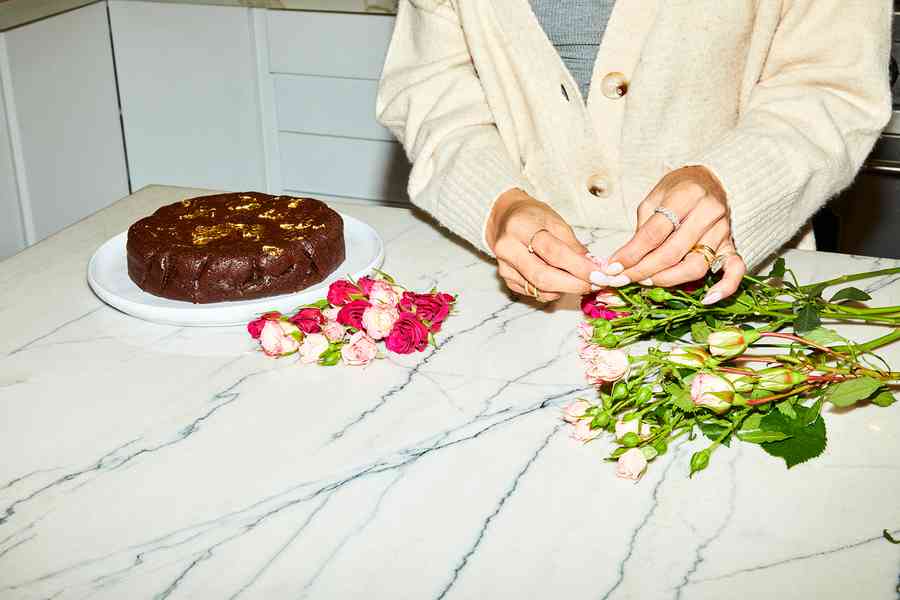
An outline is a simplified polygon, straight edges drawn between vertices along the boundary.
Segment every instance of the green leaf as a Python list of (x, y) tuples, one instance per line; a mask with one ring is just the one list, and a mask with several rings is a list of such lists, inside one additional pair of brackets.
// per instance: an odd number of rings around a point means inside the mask
[[(706, 437), (712, 441), (718, 441), (721, 436), (728, 430), (730, 429), (730, 426), (716, 421), (704, 421), (699, 423), (699, 427), (701, 431)], [(730, 434), (720, 441), (724, 446), (730, 446), (731, 436)]]
[(693, 402), (689, 391), (685, 389), (680, 389), (676, 388), (677, 391), (671, 394), (673, 404), (682, 411), (690, 413), (694, 412), (697, 409)]
[(828, 287), (828, 283), (822, 283), (814, 285), (807, 288), (806, 292), (809, 298), (815, 298), (820, 297), (825, 288)]
[(876, 405), (880, 407), (887, 407), (891, 405), (897, 401), (893, 394), (890, 391), (886, 390), (876, 395), (871, 399), (871, 403)]
[(646, 460), (649, 461), (653, 460), (658, 454), (657, 450), (652, 446), (645, 446), (640, 449)]
[(792, 436), (787, 439), (761, 443), (760, 447), (769, 454), (783, 459), (788, 469), (820, 455), (825, 449), (827, 441), (824, 419), (818, 414), (819, 403), (811, 407), (795, 406), (798, 415), (797, 419), (790, 419), (779, 411), (772, 411), (760, 420), (760, 429), (764, 431), (781, 433)]
[(702, 344), (706, 343), (711, 330), (707, 324), (701, 321), (696, 321), (691, 326), (691, 332), (692, 338), (695, 343)]
[(822, 327), (818, 327), (810, 331), (805, 332), (803, 337), (808, 340), (820, 345), (825, 346), (832, 344), (846, 344), (848, 341), (834, 330)]
[(768, 276), (770, 278), (783, 278), (786, 272), (786, 264), (784, 258), (778, 258), (774, 263), (771, 271)]
[(765, 431), (760, 428), (760, 423), (763, 417), (761, 414), (753, 414), (745, 419), (740, 428), (736, 433), (739, 439), (745, 442), (759, 444), (767, 442), (779, 441), (791, 437), (790, 435), (782, 432), (772, 431)]
[(870, 300), (871, 296), (867, 293), (855, 287), (848, 287), (838, 291), (831, 299), (830, 302), (853, 301), (863, 301)]
[(811, 331), (817, 328), (821, 325), (821, 320), (819, 315), (819, 311), (814, 305), (808, 304), (800, 309), (794, 322), (794, 328), (795, 332), (800, 333)]
[(839, 407), (846, 407), (854, 405), (859, 401), (869, 397), (882, 386), (882, 382), (869, 377), (861, 377), (831, 385), (827, 388), (824, 395), (824, 399)]
[(794, 409), (793, 402), (790, 398), (777, 404), (776, 408), (789, 419), (796, 419), (797, 417), (796, 411)]

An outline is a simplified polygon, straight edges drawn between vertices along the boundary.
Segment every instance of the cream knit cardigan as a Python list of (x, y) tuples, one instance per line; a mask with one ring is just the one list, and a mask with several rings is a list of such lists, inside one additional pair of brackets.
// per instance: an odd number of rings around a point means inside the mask
[[(401, 0), (377, 98), (377, 118), (396, 135), (413, 163), (409, 184), (410, 198), (444, 225), (486, 252), (483, 228), (496, 197), (512, 188), (521, 188), (553, 207), (572, 225), (634, 230), (637, 206), (667, 171), (686, 165), (705, 165), (719, 178), (726, 190), (737, 249), (752, 268), (791, 239), (825, 201), (851, 182), (891, 113), (888, 71), (892, 0), (622, 0), (617, 2), (596, 60), (588, 102), (582, 102), (577, 86), (538, 23), (527, 0)], [(628, 82), (626, 95), (604, 94), (609, 73), (621, 73)]]

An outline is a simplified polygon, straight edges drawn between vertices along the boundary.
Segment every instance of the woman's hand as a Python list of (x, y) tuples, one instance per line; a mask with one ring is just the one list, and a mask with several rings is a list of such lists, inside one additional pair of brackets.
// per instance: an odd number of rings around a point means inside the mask
[[(543, 301), (551, 301), (559, 298), (562, 293), (584, 294), (591, 290), (590, 280), (592, 272), (602, 277), (597, 264), (587, 257), (587, 248), (577, 240), (570, 226), (550, 207), (518, 189), (512, 189), (498, 198), (489, 217), (486, 229), (486, 241), (497, 257), (499, 274), (513, 292)], [(529, 253), (529, 244), (534, 252)]]
[[(636, 281), (644, 285), (669, 287), (699, 279), (707, 273), (709, 265), (703, 254), (691, 251), (696, 245), (705, 245), (715, 251), (716, 255), (731, 254), (724, 262), (722, 279), (711, 288), (703, 300), (703, 304), (712, 304), (735, 293), (746, 271), (746, 264), (735, 251), (725, 193), (718, 179), (703, 166), (691, 166), (669, 172), (656, 186), (638, 208), (638, 228), (632, 239), (612, 255), (605, 269), (605, 274), (617, 276), (609, 284), (615, 285)], [(681, 224), (677, 229), (667, 217), (655, 211), (659, 207), (670, 209), (678, 218)], [(622, 283), (621, 276), (628, 279)]]

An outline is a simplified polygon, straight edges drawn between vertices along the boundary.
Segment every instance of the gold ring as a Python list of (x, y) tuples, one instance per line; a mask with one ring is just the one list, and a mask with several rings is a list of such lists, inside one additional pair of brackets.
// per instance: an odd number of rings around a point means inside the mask
[(531, 237), (527, 246), (527, 249), (530, 254), (535, 254), (533, 246), (533, 242), (537, 234), (543, 231), (550, 233), (548, 229), (542, 228), (533, 233)]
[(536, 287), (532, 285), (526, 279), (524, 282), (524, 288), (527, 295), (533, 298), (538, 301), (540, 301), (540, 291)]
[(710, 247), (706, 245), (702, 244), (697, 244), (692, 248), (690, 252), (695, 252), (701, 254), (704, 258), (707, 264), (710, 269), (716, 258), (716, 252)]
[(728, 258), (732, 256), (738, 256), (738, 252), (730, 250), (716, 255), (713, 261), (710, 265), (710, 271), (714, 274), (718, 273), (724, 266)]

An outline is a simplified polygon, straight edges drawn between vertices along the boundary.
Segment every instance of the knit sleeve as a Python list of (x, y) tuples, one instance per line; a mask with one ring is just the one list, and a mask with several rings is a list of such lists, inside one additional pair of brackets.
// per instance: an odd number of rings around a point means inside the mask
[(892, 10), (891, 0), (787, 0), (782, 20), (772, 40), (764, 70), (740, 116), (737, 126), (711, 147), (707, 147), (676, 166), (703, 165), (720, 179), (727, 195), (736, 247), (752, 269), (787, 242), (829, 198), (851, 183), (891, 114), (891, 96), (889, 82), (890, 33)]
[(391, 130), (404, 147), (413, 164), (408, 189), (413, 203), (432, 214), (440, 223), (490, 255), (483, 230), (495, 200), (504, 192), (514, 188), (529, 189), (520, 167), (511, 157), (501, 138), (472, 61), (453, 0), (401, 0), (377, 96), (376, 109), (378, 121)]

